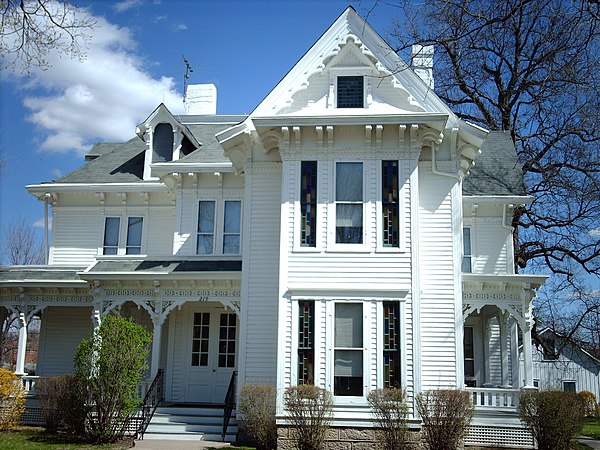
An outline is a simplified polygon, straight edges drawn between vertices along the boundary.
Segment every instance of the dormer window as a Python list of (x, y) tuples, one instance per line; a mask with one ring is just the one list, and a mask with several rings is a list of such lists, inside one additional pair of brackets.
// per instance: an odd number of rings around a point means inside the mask
[(337, 76), (337, 108), (364, 108), (364, 76)]
[(153, 148), (152, 163), (161, 162), (167, 162), (173, 160), (173, 146), (174, 142), (173, 127), (168, 123), (160, 123), (156, 125), (154, 132), (152, 146)]

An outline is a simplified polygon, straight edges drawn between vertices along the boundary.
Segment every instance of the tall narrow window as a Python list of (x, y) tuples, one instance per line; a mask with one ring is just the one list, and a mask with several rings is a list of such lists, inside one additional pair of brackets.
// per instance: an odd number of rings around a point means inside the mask
[(120, 217), (106, 217), (105, 221), (105, 225), (103, 247), (103, 255), (117, 255), (118, 251), (119, 244), (120, 222)]
[(298, 384), (314, 384), (314, 301), (301, 301), (299, 304), (299, 322), (298, 345)]
[(337, 79), (337, 108), (364, 108), (364, 76), (339, 76)]
[(194, 313), (192, 342), (191, 365), (194, 366), (200, 366), (204, 367), (208, 366), (209, 344), (210, 320), (210, 313)]
[(474, 345), (474, 328), (470, 326), (466, 326), (464, 329), (463, 343), (464, 363), (464, 369), (465, 383), (467, 386), (476, 387), (472, 386), (475, 375)]
[(400, 341), (400, 308), (398, 302), (383, 302), (383, 318), (384, 334), (383, 353), (384, 375), (384, 387), (389, 388), (401, 388), (401, 382), (400, 359), (401, 356)]
[(215, 216), (215, 201), (200, 201), (199, 204), (198, 215), (197, 238), (197, 254), (212, 254), (214, 250), (214, 238)]
[(223, 254), (240, 254), (240, 238), (241, 216), (241, 201), (225, 201), (224, 208), (223, 240)]
[(463, 246), (464, 252), (463, 250), (462, 271), (464, 273), (472, 273), (472, 261), (471, 238), (471, 229), (466, 226), (463, 230)]
[(362, 244), (363, 240), (363, 165), (359, 162), (340, 162), (336, 164), (336, 243)]
[(128, 220), (127, 236), (126, 245), (126, 254), (141, 254), (142, 241), (143, 217), (129, 217)]
[(300, 242), (302, 246), (312, 247), (316, 247), (316, 219), (317, 197), (317, 161), (301, 161), (301, 193), (300, 197), (301, 217), (301, 240)]
[(335, 303), (334, 341), (334, 395), (341, 396), (363, 396), (363, 330), (362, 303)]
[(173, 157), (173, 150), (174, 138), (172, 126), (168, 123), (160, 123), (156, 125), (153, 136), (153, 155), (152, 162), (164, 162), (171, 161)]
[(222, 313), (220, 316), (219, 339), (219, 346), (218, 367), (232, 368), (235, 367), (235, 353), (236, 331), (236, 313)]
[(398, 189), (399, 185), (398, 172), (398, 161), (382, 161), (382, 214), (383, 236), (383, 245), (389, 247), (399, 247), (399, 200)]

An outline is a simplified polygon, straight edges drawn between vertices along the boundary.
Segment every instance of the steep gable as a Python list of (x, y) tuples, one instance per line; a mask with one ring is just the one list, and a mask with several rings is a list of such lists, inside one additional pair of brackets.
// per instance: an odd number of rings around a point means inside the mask
[[(353, 8), (349, 7), (317, 41), (254, 111), (251, 116), (316, 115), (402, 114), (441, 113), (454, 116), (448, 108), (406, 64), (377, 33)], [(364, 77), (364, 104), (362, 108), (337, 108), (338, 85), (338, 77), (359, 76)]]

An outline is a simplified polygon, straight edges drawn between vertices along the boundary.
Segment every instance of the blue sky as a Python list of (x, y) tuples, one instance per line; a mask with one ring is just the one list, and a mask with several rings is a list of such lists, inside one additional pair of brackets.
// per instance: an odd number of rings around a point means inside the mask
[(5, 164), (0, 173), (0, 231), (21, 216), (41, 230), (43, 223), (43, 204), (26, 192), (25, 186), (55, 179), (68, 173), (83, 164), (83, 156), (96, 141), (124, 141), (134, 136), (135, 125), (144, 120), (160, 102), (165, 102), (175, 114), (183, 111), (182, 97), (184, 68), (183, 54), (193, 67), (190, 83), (215, 83), (218, 93), (218, 114), (250, 113), (304, 53), (350, 4), (383, 35), (391, 28), (391, 17), (397, 10), (381, 3), (371, 12), (374, 0), (339, 1), (335, 0), (265, 0), (261, 1), (173, 0), (125, 0), (120, 2), (102, 1), (79, 1), (80, 14), (92, 16), (96, 23), (83, 61), (53, 54), (48, 55), (52, 66), (46, 71), (34, 70), (26, 76), (5, 69), (0, 76), (0, 158)]

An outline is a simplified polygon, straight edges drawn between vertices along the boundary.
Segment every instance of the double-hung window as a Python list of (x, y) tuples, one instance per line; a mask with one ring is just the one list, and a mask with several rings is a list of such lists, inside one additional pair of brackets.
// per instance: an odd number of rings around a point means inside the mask
[[(128, 217), (126, 223), (126, 228), (121, 231), (121, 217), (106, 217), (105, 222), (103, 244), (103, 255), (142, 254), (142, 249), (143, 217)], [(124, 248), (122, 248), (122, 242), (126, 242)]]
[(196, 254), (240, 254), (241, 218), (241, 201), (237, 200), (227, 200), (218, 202), (213, 200), (200, 200), (198, 208), (197, 235), (196, 248)]
[(341, 302), (335, 304), (334, 335), (334, 396), (363, 396), (363, 304)]
[(335, 191), (336, 219), (336, 243), (353, 244), (363, 244), (363, 164), (360, 162), (338, 162), (336, 165), (336, 187)]

